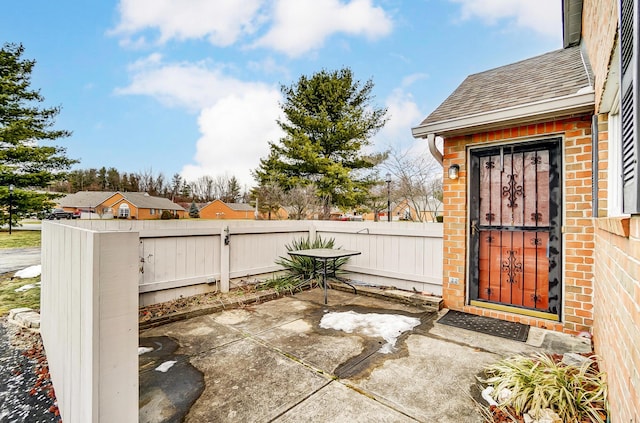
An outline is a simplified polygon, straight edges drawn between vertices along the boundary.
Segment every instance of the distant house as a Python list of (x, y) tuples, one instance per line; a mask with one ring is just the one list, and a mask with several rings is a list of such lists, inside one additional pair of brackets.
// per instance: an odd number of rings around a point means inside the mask
[(255, 209), (250, 204), (244, 203), (226, 203), (218, 199), (217, 199), (203, 206), (199, 212), (201, 219), (238, 219), (255, 220)]
[(144, 192), (114, 192), (92, 191), (82, 191), (74, 194), (70, 194), (60, 199), (58, 206), (67, 211), (78, 211), (86, 213), (96, 214), (103, 218), (142, 219), (146, 220), (155, 219), (160, 219), (163, 211), (168, 211), (179, 218), (183, 218), (187, 215), (186, 209), (166, 198), (152, 196)]

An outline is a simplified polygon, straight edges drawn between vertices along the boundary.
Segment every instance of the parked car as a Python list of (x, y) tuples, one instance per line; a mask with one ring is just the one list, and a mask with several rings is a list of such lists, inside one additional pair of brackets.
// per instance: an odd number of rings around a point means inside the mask
[(68, 212), (60, 208), (57, 208), (52, 210), (50, 214), (47, 217), (48, 220), (53, 220), (78, 218), (80, 217), (79, 213), (77, 216), (72, 212)]

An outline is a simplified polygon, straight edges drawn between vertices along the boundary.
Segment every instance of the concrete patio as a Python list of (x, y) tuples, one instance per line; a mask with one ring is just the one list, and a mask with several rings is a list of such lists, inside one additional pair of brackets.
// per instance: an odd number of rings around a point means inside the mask
[[(589, 341), (531, 327), (527, 343), (513, 341), (443, 325), (435, 322), (446, 310), (437, 312), (389, 301), (333, 290), (329, 291), (329, 304), (324, 306), (322, 290), (315, 289), (268, 302), (220, 312), (176, 322), (143, 331), (140, 335), (140, 346), (149, 348), (140, 357), (140, 422), (210, 422), (231, 421), (254, 422), (297, 422), (306, 421), (329, 422), (355, 421), (372, 422), (482, 422), (473, 399), (479, 399), (476, 377), (486, 365), (513, 354), (540, 351), (559, 353), (590, 350)], [(319, 326), (324, 315), (338, 312), (389, 314), (420, 319), (418, 325), (400, 335), (390, 353), (379, 352), (386, 340), (357, 329), (351, 333)]]

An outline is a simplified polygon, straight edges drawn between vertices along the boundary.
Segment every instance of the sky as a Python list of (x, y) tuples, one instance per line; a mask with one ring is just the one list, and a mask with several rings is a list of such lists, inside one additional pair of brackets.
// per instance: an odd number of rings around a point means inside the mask
[(66, 148), (68, 157), (80, 160), (75, 169), (114, 167), (122, 172), (160, 171), (169, 179), (177, 172), (190, 181), (203, 175), (236, 177), (245, 188), (256, 184), (250, 173), (268, 153), (268, 142), (277, 142), (282, 134), (275, 120), (282, 117), (280, 87), (293, 85), (301, 76), (349, 67), (360, 82), (373, 81), (373, 106), (388, 108), (389, 123), (372, 139), (372, 150), (426, 151), (425, 141), (413, 140), (410, 131), (451, 94), (466, 76), (562, 48), (561, 0), (129, 0), (93, 2), (26, 0), (6, 5), (0, 15), (0, 41), (24, 44), (24, 58), (37, 60), (32, 76), (32, 87), (40, 90), (47, 106), (62, 106), (55, 127), (72, 131), (72, 136), (55, 142)]

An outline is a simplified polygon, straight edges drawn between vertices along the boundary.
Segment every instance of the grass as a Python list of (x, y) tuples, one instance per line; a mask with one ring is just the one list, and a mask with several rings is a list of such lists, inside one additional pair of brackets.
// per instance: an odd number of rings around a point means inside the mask
[(0, 275), (0, 316), (5, 316), (12, 308), (27, 307), (35, 309), (39, 309), (40, 305), (40, 289), (39, 285), (33, 288), (20, 292), (14, 291), (23, 286), (30, 284), (34, 285), (40, 281), (40, 277), (23, 279), (17, 278), (12, 279), (12, 273)]
[(10, 236), (8, 231), (0, 231), (0, 249), (22, 248), (35, 247), (39, 247), (41, 244), (41, 231), (25, 231), (22, 230), (18, 231), (13, 231)]

